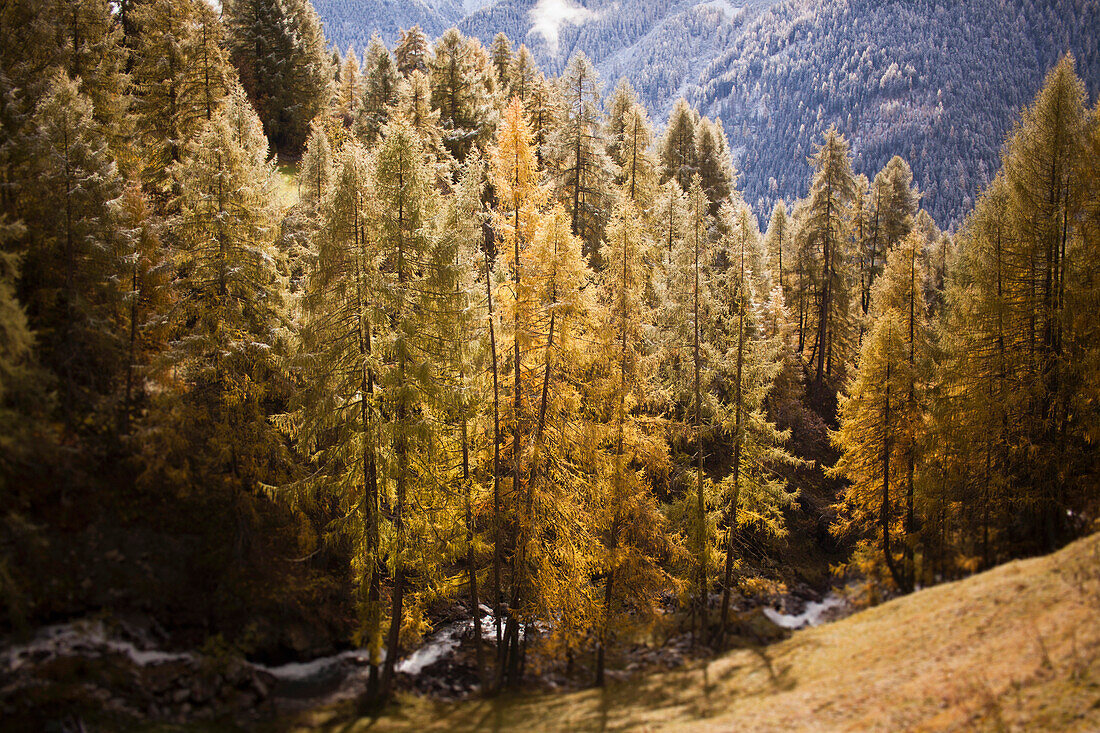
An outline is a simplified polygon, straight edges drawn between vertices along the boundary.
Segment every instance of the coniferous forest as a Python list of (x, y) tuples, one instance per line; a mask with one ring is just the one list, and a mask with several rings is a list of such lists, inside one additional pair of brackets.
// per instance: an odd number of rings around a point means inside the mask
[[(610, 685), (750, 647), (763, 657), (795, 627), (926, 594), (1008, 562), (1052, 553), (1100, 528), (1100, 111), (1069, 53), (1056, 62), (1002, 144), (999, 169), (963, 220), (940, 227), (925, 210), (909, 162), (895, 155), (881, 170), (855, 170), (849, 140), (835, 128), (799, 144), (811, 152), (800, 198), (755, 211), (741, 195), (744, 176), (766, 181), (771, 171), (740, 171), (723, 125), (680, 100), (658, 118), (626, 80), (603, 79), (581, 51), (547, 74), (520, 40), (500, 34), (488, 46), (451, 28), (432, 40), (417, 25), (358, 50), (332, 47), (309, 0), (10, 0), (0, 3), (0, 679), (0, 714), (19, 729), (94, 730), (214, 720), (245, 728), (322, 703), (354, 717), (410, 708), (410, 699), (488, 699)], [(1100, 644), (1093, 634), (1074, 640), (1075, 680), (1098, 701)], [(1064, 591), (1084, 610), (1100, 607), (1100, 549)]]

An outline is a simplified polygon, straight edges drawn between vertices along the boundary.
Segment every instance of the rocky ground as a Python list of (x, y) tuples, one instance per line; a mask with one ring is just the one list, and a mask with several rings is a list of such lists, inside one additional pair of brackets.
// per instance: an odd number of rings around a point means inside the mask
[[(346, 707), (327, 706), (279, 723), (294, 730), (363, 733), (469, 730), (595, 732), (618, 731), (884, 731), (1058, 731), (1100, 731), (1100, 537), (1098, 533), (1049, 556), (1009, 563), (962, 580), (942, 584), (884, 602), (843, 619), (794, 632), (779, 642), (736, 649), (669, 669), (637, 674), (625, 682), (557, 694), (519, 694), (446, 702), (406, 694), (381, 714), (363, 717)], [(786, 616), (803, 615), (805, 608), (787, 608)]]
[[(331, 655), (273, 666), (245, 660), (208, 644), (203, 650), (174, 650), (168, 634), (148, 617), (134, 616), (89, 618), (41, 629), (28, 640), (10, 639), (0, 646), (0, 714), (9, 730), (81, 730), (110, 729), (136, 721), (167, 723), (214, 722), (232, 728), (249, 728), (276, 717), (355, 699), (366, 687), (368, 657), (364, 650), (347, 650)], [(457, 605), (446, 610), (425, 643), (402, 658), (396, 667), (398, 689), (440, 701), (466, 699), (481, 690), (471, 624), (465, 609)], [(845, 613), (842, 601), (821, 603), (821, 597), (780, 596), (765, 608), (742, 600), (735, 604), (730, 645), (763, 645), (786, 637), (789, 628), (820, 623)], [(613, 681), (659, 670), (671, 670), (715, 653), (702, 643), (693, 643), (691, 635), (668, 624), (657, 638), (619, 650), (607, 675)], [(529, 668), (529, 687), (546, 691), (581, 689), (592, 679), (585, 660), (567, 668), (564, 662), (536, 658)], [(492, 661), (495, 650), (495, 630), (489, 615), (482, 616), (483, 658)]]

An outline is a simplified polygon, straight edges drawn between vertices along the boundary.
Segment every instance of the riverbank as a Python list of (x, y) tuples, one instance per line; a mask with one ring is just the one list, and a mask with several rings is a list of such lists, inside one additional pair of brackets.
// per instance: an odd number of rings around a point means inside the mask
[(796, 632), (774, 645), (734, 651), (721, 657), (595, 689), (565, 694), (526, 695), (446, 704), (408, 695), (379, 718), (356, 718), (348, 707), (338, 706), (301, 715), (290, 728), (341, 731), (539, 730), (544, 731), (633, 730), (824, 730), (941, 731), (1010, 730), (1089, 731), (1100, 727), (1100, 537), (1095, 534), (1046, 557), (1012, 562), (970, 578), (926, 589), (861, 612), (840, 621)]

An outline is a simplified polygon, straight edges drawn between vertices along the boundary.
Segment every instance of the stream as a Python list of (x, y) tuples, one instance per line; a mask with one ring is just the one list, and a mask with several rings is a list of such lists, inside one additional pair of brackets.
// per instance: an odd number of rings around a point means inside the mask
[[(166, 637), (161, 630), (126, 623), (88, 618), (42, 628), (26, 643), (0, 645), (0, 679), (8, 680), (0, 691), (0, 703), (17, 705), (27, 692), (57, 684), (73, 685), (98, 697), (105, 707), (139, 717), (180, 721), (227, 712), (241, 719), (259, 715), (260, 711), (303, 709), (355, 698), (366, 688), (369, 674), (369, 650), (361, 647), (302, 662), (266, 665), (231, 657), (208, 657), (188, 651), (168, 651), (161, 648)], [(460, 697), (476, 688), (477, 679), (460, 647), (473, 630), (471, 618), (444, 624), (425, 637), (423, 645), (401, 658), (394, 667), (400, 686), (433, 696)], [(784, 603), (788, 610), (802, 608), (799, 613), (788, 613), (774, 607), (763, 607), (763, 615), (776, 626), (790, 630), (819, 625), (836, 619), (848, 602), (834, 590), (819, 601)], [(480, 606), (482, 637), (495, 642), (495, 628), (490, 608)], [(62, 676), (73, 667), (83, 671), (75, 678)], [(120, 689), (118, 679), (131, 680)]]
[(834, 619), (826, 615), (831, 611), (845, 606), (848, 602), (835, 591), (830, 591), (820, 602), (808, 601), (801, 614), (787, 614), (773, 607), (764, 607), (763, 612), (766, 617), (778, 626), (790, 630), (795, 630), (807, 627), (813, 627)]

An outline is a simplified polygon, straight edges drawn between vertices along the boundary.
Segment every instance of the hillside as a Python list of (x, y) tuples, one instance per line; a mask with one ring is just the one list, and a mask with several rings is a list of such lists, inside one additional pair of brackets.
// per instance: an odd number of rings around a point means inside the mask
[[(311, 0), (0, 1), (0, 324), (0, 731), (264, 729), (295, 724), (387, 728), (881, 728), (1069, 728), (1098, 722), (1100, 538), (1034, 562), (1100, 530), (1100, 118), (1094, 38), (1100, 0), (914, 2), (717, 0), (351, 0), (324, 6), (357, 29), (454, 22), (485, 36), (510, 23), (539, 49), (547, 74), (524, 51), (449, 29), (432, 44), (415, 30), (391, 53), (375, 35), (365, 55), (335, 52)], [(616, 68), (691, 98), (646, 108), (624, 82), (607, 98)], [(1002, 144), (997, 173), (980, 158)], [(797, 633), (869, 609), (853, 622)], [(768, 213), (769, 196), (799, 196)], [(967, 212), (977, 180), (993, 178)]]
[(1046, 71), (1068, 50), (1076, 55), (1078, 72), (1094, 100), (1100, 88), (1100, 56), (1095, 37), (1100, 25), (1100, 3), (1095, 0), (1004, 0), (992, 3), (980, 0), (951, 3), (858, 0), (822, 3), (811, 0), (789, 0), (774, 6), (740, 34), (729, 49), (702, 72), (686, 97), (707, 114), (721, 117), (738, 158), (746, 200), (765, 213), (777, 199), (797, 196), (811, 173), (807, 157), (813, 153), (812, 143), (833, 123), (851, 140), (855, 168), (871, 177), (895, 154), (906, 158), (924, 195), (922, 205), (945, 227), (958, 222), (996, 171), (1002, 143), (1020, 109), (1036, 95)]
[(374, 29), (392, 43), (398, 29), (419, 22), (433, 37), (452, 24), (487, 44), (498, 31), (528, 45), (545, 71), (557, 74), (571, 54), (581, 50), (596, 63), (608, 93), (620, 76), (628, 77), (655, 116), (662, 119), (676, 98), (683, 95), (708, 115), (721, 117), (733, 148), (746, 199), (763, 218), (779, 197), (790, 201), (806, 188), (812, 144), (834, 122), (851, 140), (856, 169), (871, 177), (896, 153), (908, 159), (924, 197), (923, 205), (944, 228), (957, 223), (996, 169), (1001, 144), (1019, 110), (1039, 89), (1044, 73), (1067, 49), (1077, 55), (1079, 71), (1094, 98), (1100, 88), (1100, 55), (1094, 37), (1100, 25), (1100, 1), (968, 0), (959, 3), (786, 0), (670, 0), (507, 0), (462, 2), (455, 0), (317, 0), (330, 39), (343, 49), (350, 43), (363, 48)]
[(736, 651), (702, 665), (573, 694), (445, 705), (410, 698), (386, 717), (352, 724), (332, 709), (300, 720), (299, 725), (325, 725), (331, 730), (351, 731), (476, 729), (527, 730), (1094, 730), (1100, 725), (1100, 628), (1096, 623), (1100, 597), (1100, 535), (1095, 534), (1049, 556), (1010, 563), (981, 574), (902, 597), (831, 624), (794, 633), (789, 639), (769, 647)]
[(462, 20), (459, 29), (488, 43), (499, 31), (529, 46), (546, 72), (559, 73), (572, 53), (582, 51), (594, 61), (609, 89), (620, 76), (627, 76), (651, 109), (665, 114), (675, 99), (697, 80), (698, 72), (733, 44), (743, 28), (776, 0), (629, 0), (588, 0), (580, 4), (561, 0), (499, 0)]
[(392, 46), (400, 29), (419, 23), (432, 38), (452, 25), (488, 45), (497, 33), (503, 32), (517, 44), (526, 43), (545, 72), (558, 74), (574, 51), (582, 51), (590, 57), (608, 83), (627, 75), (650, 107), (666, 111), (673, 101), (697, 80), (697, 73), (732, 45), (740, 30), (776, 0), (582, 0), (370, 0), (318, 0), (314, 4), (324, 21), (328, 38), (342, 50), (350, 44), (363, 49), (375, 31)]
[(394, 45), (401, 30), (418, 24), (433, 38), (460, 21), (466, 12), (461, 0), (314, 0), (313, 4), (324, 21), (327, 36), (342, 52), (350, 45), (364, 49), (372, 36), (376, 31), (388, 45)]

